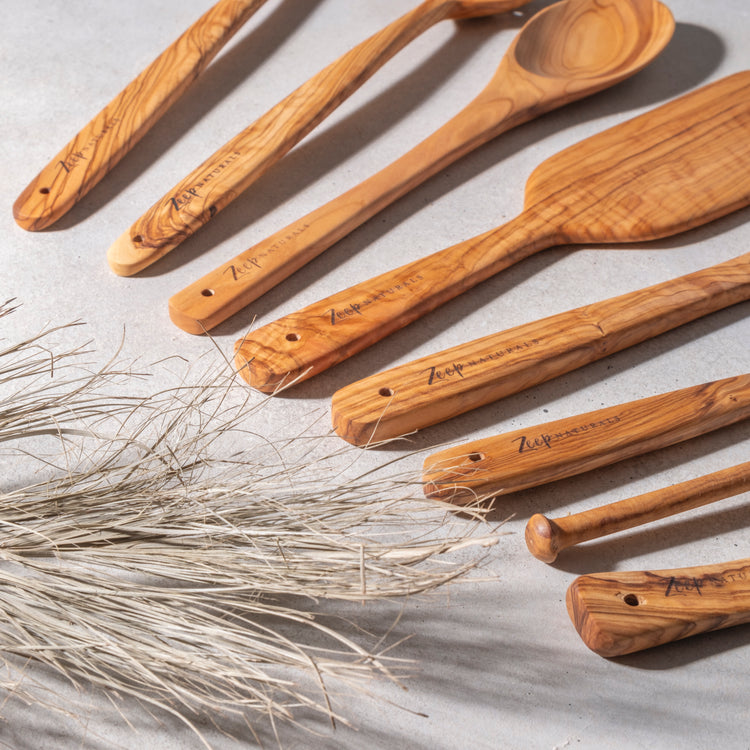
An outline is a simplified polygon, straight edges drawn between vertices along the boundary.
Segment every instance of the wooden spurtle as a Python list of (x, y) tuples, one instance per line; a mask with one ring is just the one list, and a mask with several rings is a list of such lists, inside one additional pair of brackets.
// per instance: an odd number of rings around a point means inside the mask
[(576, 578), (568, 589), (566, 600), (568, 611), (577, 631), (586, 645), (602, 657), (616, 657), (664, 644), (697, 634), (750, 622), (750, 559), (725, 563), (667, 570), (632, 572), (614, 572), (586, 575)]
[(750, 490), (750, 462), (735, 466), (671, 486), (574, 514), (553, 519), (538, 513), (532, 516), (526, 526), (525, 537), (528, 549), (537, 558), (548, 563), (554, 562), (561, 551), (575, 545), (703, 506)]
[(424, 460), (423, 480), (426, 494), (461, 504), (474, 501), (477, 496), (506, 494), (556, 481), (687, 440), (750, 417), (750, 374), (744, 374), (677, 390), (474, 441), (434, 453)]
[(356, 446), (393, 438), (432, 425), (556, 377), (722, 308), (750, 299), (750, 258), (748, 254), (684, 276), (610, 299), (594, 303), (529, 323), (427, 356), (356, 382), (337, 391), (332, 398), (333, 424), (339, 435)]
[[(499, 228), (357, 285), (253, 331), (236, 344), (236, 364), (252, 387), (271, 393), (281, 384), (310, 377), (358, 352), (508, 266), (543, 249), (559, 244), (643, 241), (675, 234), (730, 212), (750, 202), (750, 72), (746, 71), (716, 82), (576, 144), (540, 164), (527, 181), (523, 213)], [(395, 397), (402, 405), (418, 391), (430, 401), (441, 401), (437, 394), (448, 383), (444, 377), (438, 389), (434, 379), (423, 378), (421, 369), (434, 367), (438, 378), (451, 363), (438, 358), (419, 361), (407, 391), (400, 381), (387, 378), (375, 391), (374, 400), (366, 390), (358, 393), (380, 415), (387, 400), (376, 395), (381, 388), (398, 390)], [(358, 426), (346, 427), (347, 415), (339, 409), (341, 435), (359, 441)], [(499, 341), (504, 346), (530, 347), (531, 338), (517, 342)], [(490, 368), (471, 366), (472, 373), (485, 372)], [(389, 413), (394, 413), (394, 401), (390, 402)], [(493, 339), (486, 342), (495, 352)]]
[(306, 82), (213, 154), (172, 189), (140, 218), (109, 249), (108, 258), (111, 269), (121, 275), (131, 275), (148, 266), (176, 247), (225, 207), (286, 153), (404, 46), (441, 20), (477, 17), (500, 13), (525, 4), (529, 0), (424, 0), (418, 6), (352, 49)]
[(219, 0), (125, 88), (66, 145), (23, 191), (13, 206), (14, 219), (22, 228), (34, 231), (46, 228), (63, 216), (83, 197), (124, 157), (192, 83), (244, 23), (264, 4), (267, 0)]
[[(536, 14), (515, 37), (488, 85), (466, 107), (416, 147), (373, 176), (328, 203), (243, 252), (170, 298), (169, 315), (175, 324), (189, 333), (201, 334), (230, 317), (386, 207), (454, 161), (507, 130), (555, 108), (608, 87), (639, 71), (663, 49), (673, 33), (674, 21), (666, 6), (654, 0), (607, 0), (563, 0)], [(611, 37), (606, 48), (601, 44), (605, 28)]]

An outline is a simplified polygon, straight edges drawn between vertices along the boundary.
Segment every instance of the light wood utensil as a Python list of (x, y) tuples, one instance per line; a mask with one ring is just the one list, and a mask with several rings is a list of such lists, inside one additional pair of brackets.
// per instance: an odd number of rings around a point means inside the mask
[(232, 316), (383, 209), (456, 160), (505, 131), (557, 107), (609, 87), (640, 70), (662, 50), (672, 36), (674, 21), (666, 6), (653, 0), (607, 0), (566, 0), (550, 6), (533, 17), (515, 37), (488, 85), (456, 116), (406, 154), (365, 181), (235, 257), (173, 296), (168, 303), (171, 320), (188, 333), (201, 334)]
[(219, 0), (123, 90), (66, 145), (23, 191), (13, 206), (13, 217), (22, 228), (33, 231), (41, 230), (51, 225), (63, 216), (101, 180), (135, 145), (192, 83), (244, 23), (264, 4), (267, 0)]
[(669, 570), (630, 572), (615, 572), (586, 575), (576, 578), (568, 589), (566, 600), (569, 614), (584, 643), (596, 653), (604, 657), (616, 657), (667, 643), (697, 634), (750, 622), (750, 559), (731, 562)]
[(426, 494), (461, 504), (472, 502), (479, 496), (507, 494), (556, 481), (684, 441), (750, 417), (750, 374), (744, 374), (641, 399), (478, 440), (434, 453), (424, 460), (423, 479)]
[(358, 381), (337, 391), (332, 398), (333, 424), (339, 435), (356, 446), (393, 438), (432, 425), (556, 377), (715, 311), (750, 298), (750, 257), (749, 253), (735, 259), (659, 284), (532, 322), (430, 355)]
[[(527, 182), (523, 213), (505, 225), (354, 286), (251, 332), (236, 344), (236, 364), (251, 386), (272, 393), (279, 385), (312, 376), (362, 350), (503, 269), (543, 249), (561, 244), (641, 241), (671, 235), (730, 212), (750, 202), (750, 72), (746, 71), (716, 82), (587, 139), (551, 157), (535, 169)], [(424, 359), (376, 380), (347, 392), (362, 400), (363, 411), (337, 395), (337, 424), (342, 436), (355, 442), (370, 440), (375, 422), (383, 415), (382, 436), (394, 434), (388, 422), (424, 400), (442, 420), (451, 409), (444, 409), (453, 383), (461, 377), (442, 377), (451, 363), (440, 355)], [(500, 346), (528, 350), (541, 329), (516, 330), (513, 341), (502, 335), (451, 353), (463, 364)], [(466, 384), (481, 374), (492, 380), (500, 377), (495, 361), (465, 368)], [(733, 273), (746, 272), (747, 263), (737, 262)], [(641, 314), (650, 310), (651, 301), (642, 300)], [(589, 316), (600, 308), (567, 314)], [(394, 398), (378, 396), (379, 392), (395, 392)], [(542, 350), (533, 343), (533, 357)], [(406, 424), (394, 424), (400, 434)], [(435, 378), (426, 376), (435, 367)], [(408, 373), (408, 384), (399, 378)]]
[(542, 514), (534, 514), (526, 525), (525, 538), (528, 549), (537, 558), (548, 563), (554, 562), (561, 551), (575, 545), (703, 506), (750, 490), (750, 461), (726, 469), (624, 500), (555, 519), (551, 519)]
[(148, 266), (176, 247), (224, 208), (287, 152), (403, 47), (439, 21), (484, 16), (503, 12), (525, 4), (529, 0), (424, 0), (418, 6), (349, 51), (298, 88), (212, 155), (155, 204), (108, 249), (108, 260), (113, 272), (130, 276)]

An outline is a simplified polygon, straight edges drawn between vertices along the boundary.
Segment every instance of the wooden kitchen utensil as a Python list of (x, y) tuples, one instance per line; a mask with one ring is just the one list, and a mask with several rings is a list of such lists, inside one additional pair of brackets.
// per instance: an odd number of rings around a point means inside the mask
[(393, 438), (439, 422), (551, 379), (717, 310), (750, 298), (750, 258), (748, 254), (684, 276), (610, 299), (594, 303), (529, 323), (427, 356), (356, 382), (337, 391), (332, 398), (333, 425), (340, 436), (357, 446)]
[(554, 562), (561, 551), (572, 546), (641, 525), (737, 495), (750, 490), (750, 461), (742, 464), (664, 488), (581, 512), (553, 519), (538, 513), (532, 516), (526, 525), (525, 538), (528, 549), (537, 558), (548, 563)]
[[(426, 494), (461, 504), (475, 501), (477, 496), (506, 494), (556, 481), (687, 440), (750, 417), (750, 374), (744, 374), (641, 399), (482, 439), (440, 451), (427, 457), (423, 469), (423, 480)], [(496, 367), (503, 369), (501, 360)]]
[(108, 258), (111, 269), (121, 275), (131, 275), (143, 269), (173, 249), (225, 207), (286, 153), (404, 46), (441, 20), (470, 18), (500, 13), (525, 4), (529, 0), (424, 0), (417, 7), (355, 47), (314, 76), (212, 155), (171, 190), (139, 219), (109, 248)]
[(568, 589), (566, 600), (569, 614), (584, 643), (597, 654), (606, 657), (616, 657), (667, 643), (693, 635), (750, 622), (750, 559), (731, 562), (668, 570), (632, 572), (615, 572), (586, 575), (576, 578)]
[(192, 83), (241, 26), (264, 4), (267, 0), (219, 0), (122, 91), (66, 145), (23, 191), (13, 206), (13, 217), (22, 228), (34, 231), (46, 228), (63, 216), (82, 198), (124, 157)]
[(182, 290), (168, 301), (170, 317), (177, 326), (190, 333), (201, 334), (230, 317), (386, 207), (454, 161), (507, 130), (562, 105), (613, 85), (643, 68), (662, 50), (672, 36), (674, 22), (668, 8), (653, 0), (629, 0), (622, 2), (595, 0), (565, 0), (548, 7), (529, 20), (510, 45), (489, 84), (465, 108), (416, 147), (362, 183), (242, 253)]
[[(251, 332), (236, 344), (236, 364), (250, 385), (270, 393), (282, 384), (310, 377), (356, 353), (510, 265), (542, 249), (561, 244), (641, 241), (667, 236), (709, 221), (750, 203), (750, 72), (746, 71), (718, 81), (563, 150), (538, 166), (527, 181), (523, 213), (503, 226), (352, 287)], [(442, 419), (446, 418), (437, 392), (448, 388), (446, 377), (438, 382), (421, 374), (435, 366), (438, 377), (452, 363), (439, 357), (420, 360), (410, 374), (409, 385), (387, 375), (376, 388), (354, 391), (376, 415), (372, 426), (390, 403), (381, 426), (385, 437), (387, 420), (419, 394)], [(364, 413), (355, 410), (356, 422), (350, 425), (349, 407), (339, 395), (337, 424), (341, 435), (355, 442), (371, 439), (371, 425), (360, 420)], [(531, 346), (531, 338), (509, 341), (501, 337), (486, 340), (487, 346)], [(497, 372), (494, 362), (488, 367), (470, 367), (472, 374), (480, 373)], [(394, 399), (379, 397), (382, 388), (397, 391)], [(748, 267), (737, 261), (735, 275)], [(642, 312), (652, 304), (644, 299)]]

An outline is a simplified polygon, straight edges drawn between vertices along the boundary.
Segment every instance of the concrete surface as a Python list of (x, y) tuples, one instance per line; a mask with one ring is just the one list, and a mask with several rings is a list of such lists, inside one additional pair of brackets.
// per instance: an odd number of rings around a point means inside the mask
[[(146, 208), (206, 156), (323, 66), (412, 6), (399, 0), (270, 0), (129, 157), (72, 213), (51, 230), (31, 235), (14, 225), (10, 207), (24, 186), (76, 131), (209, 5), (204, 1), (103, 3), (90, 0), (4, 0), (0, 142), (3, 166), (0, 298), (17, 297), (24, 307), (2, 323), (2, 337), (10, 340), (45, 324), (82, 320), (102, 362), (112, 355), (124, 334), (123, 357), (151, 363), (176, 355), (195, 361), (214, 346), (205, 338), (187, 335), (170, 324), (167, 297), (222, 262), (360, 181), (419, 141), (474, 96), (489, 79), (517, 28), (545, 2), (534, 2), (517, 13), (469, 23), (442, 22), (407, 47), (284, 160), (180, 249), (136, 278), (118, 278), (107, 267), (105, 250)], [(565, 611), (565, 590), (577, 574), (614, 569), (659, 569), (736, 559), (747, 555), (748, 495), (583, 547), (547, 566), (529, 556), (522, 538), (526, 519), (536, 511), (559, 515), (617, 500), (745, 461), (750, 447), (747, 424), (740, 423), (686, 443), (556, 484), (516, 494), (501, 501), (493, 520), (514, 514), (486, 569), (498, 582), (465, 585), (406, 606), (399, 629), (416, 634), (400, 653), (421, 663), (406, 692), (385, 684), (371, 686), (376, 699), (344, 695), (339, 706), (357, 729), (313, 725), (320, 737), (281, 726), (281, 746), (333, 748), (681, 748), (737, 750), (749, 747), (750, 628), (741, 626), (617, 660), (601, 660), (582, 644)], [(521, 209), (525, 179), (536, 165), (562, 148), (712, 80), (749, 67), (750, 7), (744, 0), (670, 0), (678, 26), (672, 43), (653, 65), (618, 87), (513, 130), (465, 158), (375, 218), (214, 332), (217, 344), (226, 352), (241, 333), (376, 273), (485, 231), (515, 216)], [(268, 405), (260, 431), (317, 419), (326, 424), (329, 398), (338, 387), (378, 370), (513, 325), (655, 283), (750, 250), (750, 214), (745, 210), (680, 236), (639, 246), (554, 248), (516, 266), (385, 341)], [(417, 473), (423, 457), (410, 452), (506, 431), (750, 371), (750, 303), (744, 302), (491, 406), (424, 431), (405, 444), (367, 455), (374, 466), (398, 455)], [(131, 707), (127, 717), (134, 729), (91, 689), (70, 697), (76, 717), (67, 719), (0, 697), (0, 745), (15, 748), (200, 747), (197, 737), (176, 721)], [(255, 747), (255, 740), (243, 727), (226, 727), (240, 735), (238, 742), (206, 729), (215, 748)], [(265, 746), (276, 746), (272, 734), (264, 727)], [(370, 611), (375, 629), (382, 615)]]

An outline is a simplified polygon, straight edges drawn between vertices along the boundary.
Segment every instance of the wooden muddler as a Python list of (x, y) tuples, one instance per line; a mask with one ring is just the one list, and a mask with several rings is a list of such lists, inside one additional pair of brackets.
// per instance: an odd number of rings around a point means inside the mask
[(638, 651), (701, 633), (750, 622), (750, 558), (739, 561), (671, 570), (628, 572), (613, 572), (581, 576), (572, 583), (567, 592), (567, 609), (576, 629), (586, 645), (600, 656), (613, 657)]
[(750, 461), (726, 469), (671, 486), (589, 510), (552, 520), (541, 514), (533, 514), (526, 527), (525, 537), (528, 549), (536, 558), (551, 564), (563, 549), (577, 544), (641, 525), (743, 493), (750, 490)]

